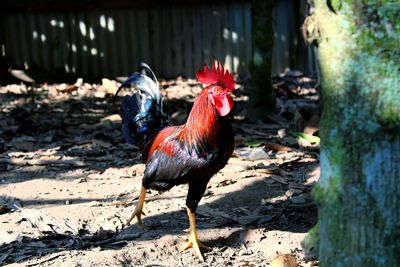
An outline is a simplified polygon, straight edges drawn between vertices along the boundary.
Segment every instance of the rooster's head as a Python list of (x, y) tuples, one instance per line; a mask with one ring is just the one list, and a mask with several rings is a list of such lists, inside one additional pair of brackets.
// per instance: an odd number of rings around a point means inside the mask
[(220, 62), (215, 60), (212, 65), (211, 69), (206, 65), (201, 69), (196, 72), (196, 76), (200, 83), (208, 85), (204, 90), (207, 90), (209, 99), (214, 106), (216, 110), (220, 116), (225, 116), (229, 114), (233, 106), (233, 101), (230, 95), (235, 89), (235, 83), (233, 77), (228, 70), (225, 70), (223, 66)]

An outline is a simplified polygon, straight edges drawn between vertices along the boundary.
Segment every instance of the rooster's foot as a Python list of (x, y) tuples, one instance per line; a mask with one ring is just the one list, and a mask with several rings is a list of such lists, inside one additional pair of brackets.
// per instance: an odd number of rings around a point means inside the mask
[(144, 226), (142, 222), (141, 216), (142, 214), (145, 215), (142, 211), (135, 210), (127, 221), (126, 225), (130, 225), (130, 224), (134, 217), (138, 218), (137, 219), (137, 223), (139, 227), (143, 230), (144, 230)]
[(180, 251), (181, 253), (186, 250), (193, 247), (197, 255), (201, 261), (204, 261), (204, 259), (200, 249), (204, 249), (209, 251), (213, 249), (212, 248), (207, 246), (200, 241), (198, 240), (197, 235), (191, 234), (189, 237), (189, 239), (185, 246), (182, 247)]

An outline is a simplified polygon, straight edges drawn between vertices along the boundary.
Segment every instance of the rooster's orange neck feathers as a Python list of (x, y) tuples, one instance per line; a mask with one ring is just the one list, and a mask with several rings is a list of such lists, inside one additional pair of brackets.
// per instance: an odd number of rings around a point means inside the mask
[(182, 129), (182, 137), (188, 142), (193, 144), (201, 142), (203, 140), (207, 140), (210, 142), (214, 142), (219, 132), (218, 116), (212, 104), (209, 100), (206, 88), (198, 96), (193, 106), (186, 123)]
[(224, 93), (232, 92), (235, 88), (235, 83), (233, 78), (229, 71), (224, 69), (221, 63), (217, 61), (214, 61), (211, 69), (204, 65), (203, 69), (196, 72), (196, 75), (200, 83), (210, 85), (202, 90), (195, 101), (186, 123), (181, 129), (179, 136), (194, 150), (201, 154), (205, 154), (209, 152), (217, 146), (221, 126), (220, 121), (224, 119), (219, 116), (215, 106), (210, 100), (209, 94), (214, 86), (220, 86)]

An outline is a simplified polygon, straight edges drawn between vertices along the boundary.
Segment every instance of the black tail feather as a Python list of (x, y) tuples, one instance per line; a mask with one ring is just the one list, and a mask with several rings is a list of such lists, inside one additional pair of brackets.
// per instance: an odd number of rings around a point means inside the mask
[(152, 70), (146, 63), (142, 62), (141, 61), (138, 68), (141, 73), (151, 78), (157, 85), (158, 87), (158, 82), (156, 77), (153, 71)]
[(135, 129), (134, 123), (133, 123), (135, 119), (135, 114), (139, 113), (139, 108), (137, 104), (138, 103), (135, 98), (136, 98), (136, 94), (132, 96), (127, 96), (123, 97), (121, 104), (120, 113), (120, 115), (122, 119), (122, 130), (123, 136), (126, 142), (130, 144), (136, 144)]
[(123, 96), (120, 109), (120, 115), (122, 119), (122, 131), (125, 141), (138, 146), (142, 149), (148, 137), (167, 125), (167, 119), (163, 112), (162, 101), (157, 80), (152, 70), (145, 63), (141, 63), (138, 70), (145, 70), (144, 74), (136, 72), (123, 83), (121, 85), (117, 92), (123, 87), (130, 85), (136, 86), (137, 90), (132, 96)]

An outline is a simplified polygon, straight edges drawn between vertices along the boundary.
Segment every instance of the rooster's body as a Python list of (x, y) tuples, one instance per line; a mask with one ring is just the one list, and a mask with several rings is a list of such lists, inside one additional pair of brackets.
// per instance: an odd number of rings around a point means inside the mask
[(122, 99), (121, 108), (121, 113), (123, 128), (123, 134), (127, 142), (137, 145), (142, 153), (142, 159), (146, 166), (142, 183), (142, 190), (138, 205), (130, 220), (136, 215), (140, 226), (143, 203), (147, 189), (153, 189), (161, 191), (166, 191), (176, 185), (185, 183), (189, 184), (189, 188), (186, 202), (190, 221), (191, 236), (188, 244), (184, 249), (193, 246), (201, 259), (203, 258), (198, 247), (207, 247), (198, 242), (194, 218), (194, 214), (212, 176), (224, 167), (232, 154), (234, 147), (232, 128), (228, 116), (233, 104), (232, 99), (226, 94), (234, 90), (234, 81), (229, 72), (224, 70), (220, 63), (215, 62), (210, 71), (205, 65), (204, 70), (200, 70), (196, 73), (200, 83), (211, 84), (202, 90), (195, 101), (186, 123), (179, 126), (167, 126), (166, 117), (163, 112), (162, 102), (156, 77), (148, 66), (142, 63), (139, 67), (148, 74), (142, 74), (137, 72), (121, 85), (121, 87), (133, 84), (139, 90), (132, 96), (126, 96)]

